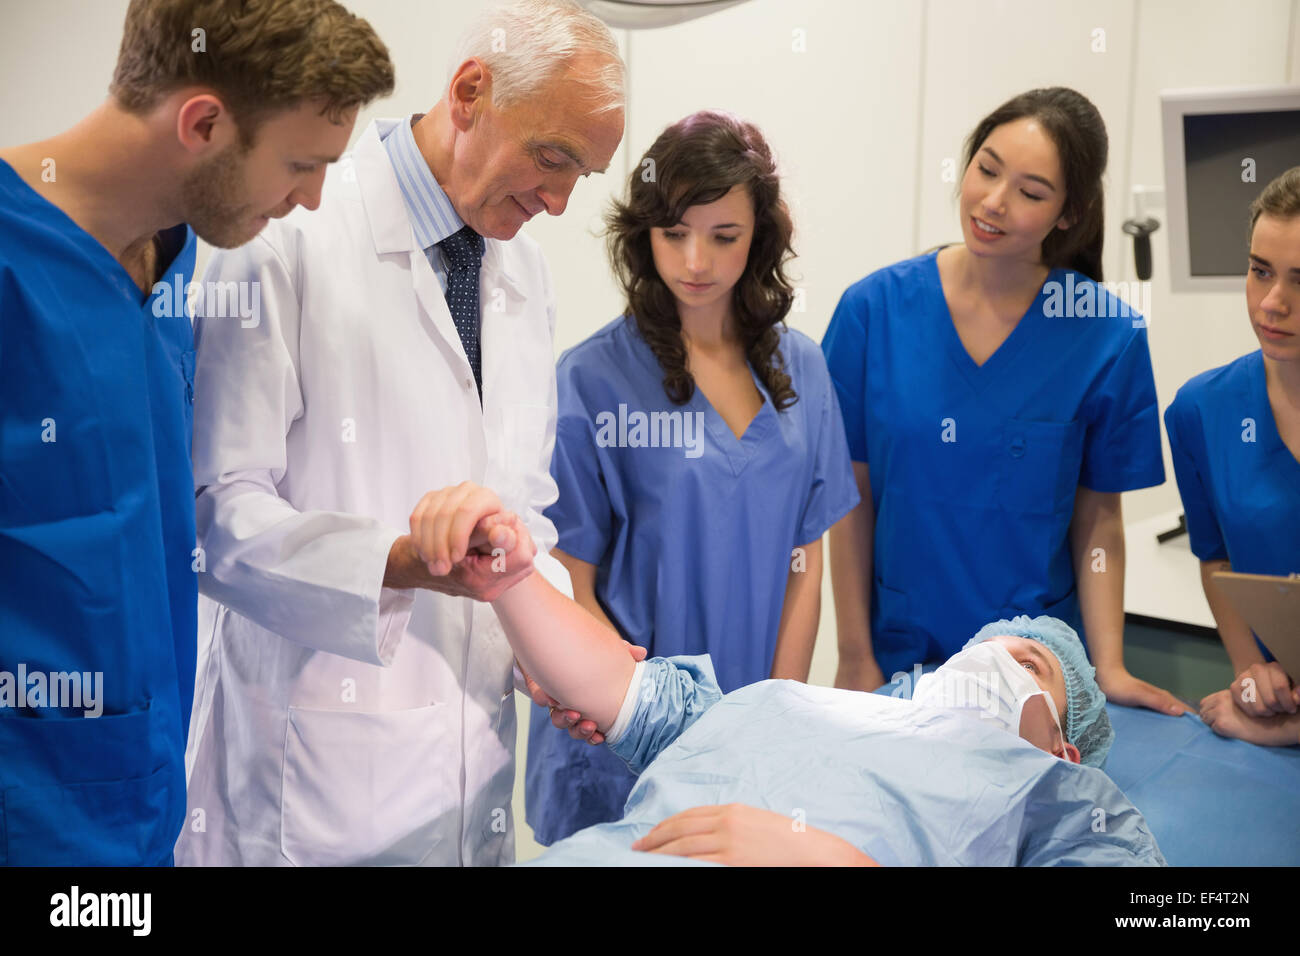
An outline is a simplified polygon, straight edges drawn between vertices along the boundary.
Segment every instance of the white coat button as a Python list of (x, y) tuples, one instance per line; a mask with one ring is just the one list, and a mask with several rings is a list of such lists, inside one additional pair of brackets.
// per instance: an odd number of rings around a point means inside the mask
[(464, 380), (464, 385), (467, 390), (473, 387), (473, 380), (469, 378)]

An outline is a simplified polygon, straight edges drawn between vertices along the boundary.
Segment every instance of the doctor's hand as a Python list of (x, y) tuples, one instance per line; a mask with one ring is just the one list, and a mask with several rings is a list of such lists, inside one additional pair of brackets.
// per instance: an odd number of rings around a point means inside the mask
[(1300, 688), (1292, 687), (1289, 677), (1278, 662), (1260, 662), (1252, 665), (1238, 675), (1229, 688), (1232, 700), (1245, 714), (1255, 717), (1264, 717), (1279, 714), (1296, 714), (1300, 707)]
[[(597, 729), (595, 722), (584, 718), (579, 712), (565, 708), (557, 701), (552, 698), (534, 682), (520, 664), (520, 670), (524, 677), (532, 699), (538, 704), (549, 708), (553, 727), (567, 731), (574, 740), (586, 740), (589, 744), (596, 745), (603, 743), (605, 738)], [(624, 641), (625, 646), (634, 661), (644, 660), (647, 655), (647, 649)]]
[(391, 547), (383, 586), (397, 588), (421, 587), (456, 596), (466, 596), (481, 601), (492, 601), (532, 572), (535, 547), (524, 525), (512, 513), (502, 511), (500, 500), (491, 490), (467, 482), (424, 495), (410, 516), (410, 534), (399, 537)]
[(1182, 716), (1188, 709), (1173, 694), (1134, 676), (1122, 666), (1105, 671), (1098, 669), (1096, 673), (1097, 682), (1108, 701), (1128, 706), (1148, 708), (1172, 716)]
[(808, 826), (799, 819), (746, 805), (734, 804), (701, 806), (677, 814), (661, 822), (644, 837), (632, 844), (630, 849), (685, 857), (735, 866), (879, 866), (876, 861), (847, 842), (827, 832)]

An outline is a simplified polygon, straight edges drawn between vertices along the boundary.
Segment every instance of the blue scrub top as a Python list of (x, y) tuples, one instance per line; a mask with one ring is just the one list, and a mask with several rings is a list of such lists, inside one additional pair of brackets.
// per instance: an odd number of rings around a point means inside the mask
[[(0, 162), (0, 569), (0, 835), (0, 865), (148, 865), (168, 862), (185, 813), (184, 752), (193, 692), (196, 651), (196, 602), (194, 494), (190, 461), (193, 343), (182, 291), (193, 271), (197, 241), (186, 225), (162, 232), (165, 285), (145, 299), (123, 267), (98, 242)], [(85, 717), (88, 702), (60, 709), (34, 695), (50, 674), (80, 673), (90, 689), (99, 680), (100, 717)]]
[[(844, 292), (822, 343), (844, 416), (851, 458), (869, 464), (875, 519), (871, 620), (873, 651), (886, 679), (919, 663), (940, 662), (953, 654), (987, 622), (1022, 614), (1055, 616), (1082, 633), (1068, 533), (1078, 485), (1109, 494), (1164, 482), (1157, 402), (1144, 322), (1097, 284), (1071, 269), (1053, 269), (1034, 303), (998, 350), (979, 367), (960, 341), (944, 298), (935, 251), (877, 271)], [(1075, 304), (1061, 315), (1063, 300)]]
[[(597, 566), (596, 596), (625, 639), (648, 648), (650, 656), (711, 655), (724, 692), (770, 677), (793, 549), (816, 541), (859, 501), (831, 380), (817, 345), (800, 332), (782, 328), (779, 345), (798, 400), (779, 413), (757, 375), (753, 378), (765, 401), (740, 440), (697, 388), (685, 406), (675, 406), (664, 392), (662, 370), (631, 319), (619, 318), (562, 356), (557, 367), (559, 412), (552, 468), (560, 498), (546, 513), (557, 529), (559, 550)], [(539, 842), (549, 843), (591, 824), (619, 818), (634, 777), (608, 749), (592, 747), (552, 727), (546, 708), (533, 707), (526, 776), (527, 818)]]
[[(1257, 350), (1228, 364), (1193, 377), (1179, 391), (1165, 414), (1175, 473), (1185, 513), (1192, 551), (1201, 561), (1228, 560), (1235, 572), (1284, 576), (1300, 572), (1300, 463), (1282, 441), (1267, 393), (1266, 373), (1262, 352)], [(1262, 643), (1258, 644), (1268, 660), (1275, 659)]]

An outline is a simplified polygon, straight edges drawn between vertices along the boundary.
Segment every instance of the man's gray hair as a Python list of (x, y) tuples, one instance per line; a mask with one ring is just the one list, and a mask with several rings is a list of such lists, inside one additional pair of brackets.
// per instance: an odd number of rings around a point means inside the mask
[(593, 100), (590, 113), (604, 113), (625, 107), (625, 68), (615, 39), (603, 21), (571, 0), (516, 0), (508, 5), (495, 7), (480, 15), (462, 38), (447, 78), (448, 84), (461, 64), (474, 57), (485, 63), (492, 76), (491, 103), (503, 109), (540, 93), (548, 81), (573, 58), (583, 53), (598, 54), (598, 66), (582, 75), (580, 81), (591, 88)]

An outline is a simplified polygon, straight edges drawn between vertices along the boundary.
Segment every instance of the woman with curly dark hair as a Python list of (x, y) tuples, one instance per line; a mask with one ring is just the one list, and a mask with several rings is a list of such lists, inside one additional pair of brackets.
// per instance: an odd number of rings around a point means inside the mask
[[(559, 417), (552, 468), (560, 498), (547, 513), (559, 532), (555, 555), (570, 571), (576, 600), (626, 638), (657, 656), (711, 654), (723, 691), (772, 677), (806, 680), (820, 613), (821, 536), (858, 502), (839, 410), (822, 353), (811, 339), (783, 325), (795, 295), (785, 271), (793, 229), (770, 150), (757, 127), (728, 114), (704, 110), (673, 124), (660, 135), (633, 172), (626, 201), (614, 203), (606, 218), (609, 254), (626, 296), (626, 313), (562, 356), (558, 366)], [(616, 756), (554, 731), (545, 709), (534, 708), (527, 768), (527, 818), (539, 842), (548, 844), (588, 825), (618, 819), (635, 778)]]

